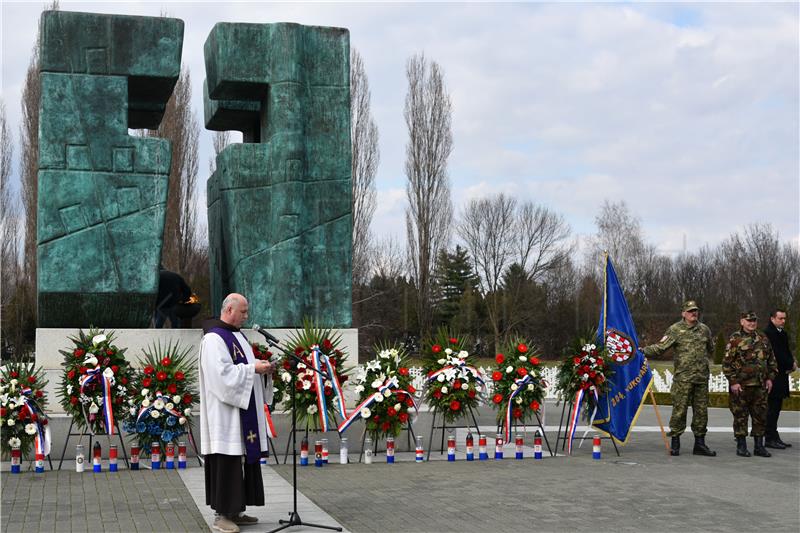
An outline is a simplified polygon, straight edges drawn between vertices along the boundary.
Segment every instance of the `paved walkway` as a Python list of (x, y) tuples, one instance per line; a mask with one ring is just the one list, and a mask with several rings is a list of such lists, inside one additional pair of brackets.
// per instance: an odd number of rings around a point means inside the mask
[[(592, 460), (590, 441), (570, 457), (547, 457), (540, 461), (531, 460), (532, 450), (526, 447), (526, 460), (513, 460), (513, 444), (502, 461), (468, 462), (463, 460), (464, 429), (457, 432), (459, 447), (458, 460), (452, 464), (435, 450), (428, 464), (414, 464), (412, 453), (400, 452), (394, 465), (387, 465), (382, 454), (371, 464), (338, 465), (338, 454), (331, 454), (331, 463), (323, 468), (298, 467), (299, 513), (304, 521), (326, 525), (340, 525), (350, 531), (549, 531), (576, 530), (719, 531), (743, 530), (800, 531), (800, 413), (782, 413), (782, 437), (795, 446), (785, 451), (773, 451), (773, 458), (737, 458), (728, 409), (711, 409), (708, 442), (720, 454), (714, 458), (691, 456), (691, 432), (683, 437), (684, 455), (667, 457), (651, 407), (646, 408), (630, 441), (618, 459), (608, 441), (603, 441), (602, 460)], [(214, 516), (204, 502), (203, 471), (191, 460), (189, 469), (180, 471), (128, 471), (78, 474), (67, 470), (11, 475), (3, 463), (1, 532), (181, 532), (207, 532)], [(291, 466), (271, 463), (263, 469), (267, 506), (247, 510), (260, 519), (259, 525), (242, 528), (243, 533), (272, 530), (292, 510)], [(555, 444), (554, 409), (550, 411), (548, 438)], [(490, 431), (494, 419), (482, 414), (478, 424)], [(291, 528), (286, 531), (322, 531), (311, 528)], [(662, 419), (667, 420), (670, 408), (661, 408)]]

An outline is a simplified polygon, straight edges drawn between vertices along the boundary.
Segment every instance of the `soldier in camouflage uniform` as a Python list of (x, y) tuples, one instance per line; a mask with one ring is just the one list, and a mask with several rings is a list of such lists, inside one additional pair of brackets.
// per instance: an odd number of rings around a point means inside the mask
[(691, 426), (695, 439), (693, 455), (716, 456), (716, 452), (709, 449), (705, 443), (708, 417), (708, 399), (709, 359), (713, 352), (714, 345), (710, 329), (704, 324), (699, 322), (699, 308), (694, 300), (689, 300), (682, 305), (682, 320), (671, 325), (659, 343), (642, 348), (646, 356), (658, 356), (670, 348), (674, 349), (674, 376), (671, 390), (673, 405), (672, 415), (669, 423), (671, 440), (671, 455), (678, 456), (680, 449), (680, 435), (685, 431), (688, 407), (692, 406), (693, 414)]
[(767, 337), (757, 330), (757, 316), (753, 311), (749, 311), (741, 314), (741, 329), (731, 335), (726, 348), (726, 352), (723, 362), (723, 371), (729, 382), (729, 403), (733, 418), (733, 428), (737, 443), (737, 455), (747, 457), (751, 455), (747, 449), (746, 440), (749, 415), (752, 420), (752, 434), (754, 438), (754, 455), (765, 457), (772, 456), (764, 446), (767, 409), (767, 397), (777, 373), (777, 364)]

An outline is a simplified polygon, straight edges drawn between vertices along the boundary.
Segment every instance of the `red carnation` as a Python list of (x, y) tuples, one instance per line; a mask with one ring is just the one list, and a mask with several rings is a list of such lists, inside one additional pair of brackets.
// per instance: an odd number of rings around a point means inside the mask
[(325, 395), (327, 396), (331, 396), (332, 394), (332, 389), (330, 388), (325, 388)]
[(454, 345), (458, 343), (458, 339), (456, 338), (449, 338), (449, 342)]
[(123, 376), (121, 379), (121, 383), (124, 385), (126, 385), (128, 382), (128, 378)]
[(143, 379), (142, 384), (143, 387), (148, 388), (150, 387), (152, 383), (152, 379), (148, 377)]
[(495, 357), (495, 360), (498, 365), (503, 363), (505, 360), (505, 358), (503, 354), (502, 353), (498, 353)]
[(36, 390), (35, 395), (38, 399), (39, 398), (43, 397), (43, 391), (41, 390)]
[(459, 401), (457, 400), (452, 400), (449, 405), (449, 406), (452, 411), (457, 411), (459, 410), (461, 406)]
[(7, 413), (7, 409), (4, 407), (0, 407), (0, 417), (5, 417)]
[(185, 378), (185, 376), (183, 372), (179, 371), (175, 373), (175, 376), (174, 376), (177, 381), (183, 381)]
[(82, 366), (79, 369), (80, 373), (82, 374), (86, 374), (88, 370), (88, 367)]
[(499, 404), (502, 402), (503, 398), (503, 396), (499, 393), (495, 393), (492, 399), (492, 400), (495, 404)]
[(531, 357), (530, 359), (530, 363), (533, 365), (537, 365), (541, 362), (540, 361), (537, 357)]
[(381, 425), (382, 431), (386, 432), (387, 431), (390, 429), (391, 425), (389, 422), (383, 422)]
[(434, 353), (439, 353), (442, 351), (442, 347), (440, 345), (436, 344), (435, 343), (432, 347), (433, 354)]
[(434, 398), (437, 399), (437, 400), (442, 398), (442, 394), (440, 389), (439, 391), (438, 388), (433, 394)]
[(81, 357), (85, 355), (85, 350), (79, 348), (73, 351), (75, 357)]
[(299, 356), (303, 354), (305, 350), (300, 346), (297, 346), (295, 349), (295, 355)]
[(193, 399), (192, 395), (188, 393), (187, 393), (183, 395), (183, 399), (182, 400), (184, 404), (191, 404), (191, 403)]
[(111, 369), (114, 374), (117, 374), (119, 370), (119, 366), (117, 365), (113, 365), (112, 364)]
[(461, 389), (462, 385), (461, 381), (457, 380), (456, 379), (453, 383), (452, 387), (454, 390), (458, 390)]
[(581, 361), (580, 357), (575, 357), (573, 358), (573, 362), (575, 365), (579, 365)]
[(70, 380), (74, 379), (75, 375), (75, 370), (70, 370), (67, 374), (68, 379)]
[(469, 389), (468, 391), (468, 395), (470, 398), (474, 398), (476, 397), (476, 393), (475, 389)]
[(522, 417), (522, 411), (520, 408), (516, 407), (512, 410), (512, 414), (513, 418), (518, 419)]
[(166, 357), (161, 360), (162, 367), (163, 366), (167, 367), (170, 366), (172, 362), (170, 358), (168, 357)]
[(387, 415), (390, 417), (392, 417), (396, 416), (397, 412), (394, 408), (395, 407), (389, 407), (387, 411)]
[(284, 360), (282, 365), (285, 370), (290, 370), (291, 368), (291, 364), (288, 360)]
[(596, 372), (594, 371), (590, 371), (589, 374), (589, 378), (594, 378), (596, 376)]
[(36, 380), (37, 379), (33, 376), (29, 376), (27, 379), (28, 383), (30, 384), (34, 384)]
[(159, 371), (156, 375), (156, 379), (159, 381), (163, 381), (167, 379), (167, 375), (166, 372), (162, 371)]
[(114, 355), (114, 351), (110, 349), (108, 349), (105, 351), (106, 355), (110, 356)]
[(524, 367), (520, 367), (518, 368), (517, 369), (517, 374), (521, 377), (527, 376), (528, 372)]
[(405, 423), (408, 421), (409, 417), (410, 416), (406, 413), (400, 413), (398, 416), (398, 418), (401, 423)]
[(597, 357), (596, 362), (598, 366), (602, 366), (604, 363), (602, 358), (598, 358)]
[(538, 411), (540, 406), (540, 405), (537, 400), (536, 402), (535, 400), (530, 404), (530, 408), (535, 411)]
[(414, 386), (409, 384), (407, 388), (407, 391), (412, 394), (413, 394), (417, 391), (416, 390)]
[(71, 396), (70, 398), (70, 402), (73, 406), (77, 404), (78, 402), (78, 398), (74, 396)]
[(503, 375), (502, 372), (498, 371), (494, 371), (492, 374), (492, 377), (493, 381), (498, 381), (502, 380)]
[(172, 383), (168, 385), (168, 391), (172, 394), (176, 394), (177, 392), (177, 385), (174, 383)]
[(303, 386), (301, 381), (296, 381), (295, 386), (297, 391), (301, 391), (303, 390)]
[(527, 345), (521, 343), (517, 346), (517, 350), (521, 353), (525, 353), (529, 350), (528, 349)]
[(152, 375), (154, 372), (155, 371), (153, 367), (149, 365), (145, 367), (143, 371), (146, 375)]
[(17, 378), (19, 376), (18, 372), (14, 371), (12, 371), (11, 370), (10, 375), (13, 378)]
[(331, 341), (327, 338), (323, 340), (322, 344), (322, 348), (324, 352), (328, 352), (332, 350), (333, 346)]
[(405, 367), (401, 367), (398, 369), (398, 373), (402, 376), (407, 376), (409, 375), (409, 371), (408, 368)]
[(18, 419), (20, 420), (24, 420), (27, 416), (28, 418), (28, 410), (27, 406), (23, 406), (20, 410), (18, 414)]

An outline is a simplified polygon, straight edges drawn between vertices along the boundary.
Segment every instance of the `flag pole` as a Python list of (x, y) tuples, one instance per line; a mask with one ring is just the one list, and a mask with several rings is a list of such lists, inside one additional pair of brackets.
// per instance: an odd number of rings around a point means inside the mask
[(649, 391), (651, 400), (654, 410), (660, 429), (662, 437), (666, 450), (668, 457), (670, 454), (670, 448), (658, 408), (654, 393), (653, 394), (652, 387)]
[(603, 330), (601, 333), (603, 339), (607, 338), (606, 337), (607, 325), (607, 309), (608, 283), (608, 263), (609, 255), (607, 249), (604, 253), (604, 278), (603, 301)]

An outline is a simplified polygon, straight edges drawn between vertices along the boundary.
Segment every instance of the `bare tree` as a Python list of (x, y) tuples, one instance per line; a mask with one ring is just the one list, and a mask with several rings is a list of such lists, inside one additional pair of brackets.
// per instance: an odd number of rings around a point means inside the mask
[(570, 228), (562, 216), (552, 211), (546, 207), (529, 202), (525, 202), (519, 207), (515, 229), (516, 237), (515, 245), (517, 254), (517, 261), (530, 278), (535, 281), (546, 272), (554, 268), (569, 256), (571, 248), (564, 244), (570, 233)]
[(388, 279), (393, 279), (406, 276), (407, 274), (405, 254), (400, 243), (394, 237), (390, 236), (379, 240), (370, 248), (370, 252), (373, 257), (372, 264), (373, 268), (372, 273), (374, 276), (381, 277)]
[(231, 142), (231, 131), (215, 131), (212, 135), (212, 144), (214, 152), (213, 156), (209, 158), (209, 175), (213, 174), (216, 169), (216, 158)]
[(19, 320), (20, 316), (19, 309), (16, 303), (20, 294), (19, 287), (20, 268), (19, 257), (20, 232), (19, 213), (17, 202), (9, 181), (13, 154), (13, 142), (7, 121), (4, 101), (0, 101), (0, 236), (2, 240), (0, 252), (0, 269), (2, 273), (0, 288), (0, 330), (3, 340), (3, 351), (8, 347), (19, 346), (21, 330)]
[(197, 208), (195, 204), (197, 183), (199, 126), (196, 116), (191, 107), (191, 80), (189, 71), (183, 68), (166, 107), (165, 113), (158, 130), (148, 132), (149, 135), (167, 139), (171, 142), (172, 152), (162, 252), (162, 263), (168, 268), (191, 276), (197, 267), (198, 252), (200, 239), (197, 223)]
[(368, 79), (361, 55), (355, 48), (351, 48), (350, 61), (350, 96), (352, 163), (352, 214), (353, 220), (352, 243), (353, 288), (357, 291), (357, 286), (364, 284), (369, 274), (369, 252), (371, 240), (370, 226), (376, 206), (376, 191), (375, 178), (380, 159), (378, 129), (371, 112), (371, 96)]
[(431, 330), (431, 281), (437, 252), (448, 244), (452, 209), (447, 163), (452, 147), (452, 131), (451, 127), (452, 105), (445, 85), (443, 72), (436, 62), (428, 63), (423, 54), (411, 56), (406, 65), (406, 75), (409, 86), (405, 101), (404, 116), (409, 136), (406, 148), (405, 172), (408, 180), (406, 191), (409, 205), (406, 210), (406, 220), (409, 264), (418, 290), (417, 307), (421, 336), (425, 336)]
[(458, 228), (458, 234), (464, 240), (472, 255), (476, 272), (480, 278), (480, 288), (484, 296), (488, 317), (494, 334), (495, 350), (501, 339), (501, 321), (503, 297), (501, 290), (502, 276), (512, 260), (517, 242), (514, 231), (516, 224), (515, 216), (516, 199), (500, 194), (491, 198), (474, 199), (470, 201), (462, 214)]

